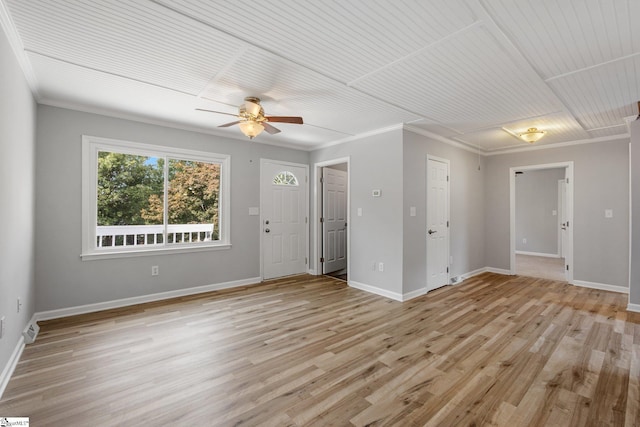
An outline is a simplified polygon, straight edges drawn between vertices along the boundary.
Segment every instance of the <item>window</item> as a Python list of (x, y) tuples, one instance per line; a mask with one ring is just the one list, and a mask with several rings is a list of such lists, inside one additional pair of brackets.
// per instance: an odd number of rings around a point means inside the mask
[(286, 171), (282, 171), (275, 176), (273, 180), (273, 185), (286, 185), (299, 186), (298, 181), (296, 177), (292, 172)]
[(230, 156), (85, 136), (83, 140), (83, 259), (126, 256), (172, 251), (197, 250), (229, 247), (229, 208), (228, 204)]

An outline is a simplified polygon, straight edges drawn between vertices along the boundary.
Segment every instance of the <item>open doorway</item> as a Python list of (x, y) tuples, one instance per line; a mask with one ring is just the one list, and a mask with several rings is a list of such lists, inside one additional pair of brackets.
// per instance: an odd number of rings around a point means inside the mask
[(529, 166), (511, 169), (511, 274), (515, 274), (561, 281), (573, 282), (572, 214), (573, 210), (573, 162), (564, 163)]
[(349, 158), (330, 161), (316, 164), (317, 190), (318, 221), (317, 237), (319, 257), (316, 258), (318, 274), (327, 275), (348, 282), (349, 246), (348, 220), (349, 216)]

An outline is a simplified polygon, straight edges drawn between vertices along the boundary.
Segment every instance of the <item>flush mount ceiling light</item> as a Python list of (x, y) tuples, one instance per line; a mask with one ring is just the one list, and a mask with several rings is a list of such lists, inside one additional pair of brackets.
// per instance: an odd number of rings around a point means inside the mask
[(536, 142), (543, 137), (546, 133), (545, 131), (539, 130), (537, 128), (533, 127), (527, 130), (527, 131), (522, 133), (518, 135), (521, 139), (531, 144), (535, 143)]

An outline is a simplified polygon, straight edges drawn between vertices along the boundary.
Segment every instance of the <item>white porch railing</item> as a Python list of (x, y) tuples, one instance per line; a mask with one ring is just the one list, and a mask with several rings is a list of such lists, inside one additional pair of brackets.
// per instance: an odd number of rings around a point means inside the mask
[[(164, 244), (163, 239), (164, 225), (134, 225), (130, 226), (96, 226), (96, 232), (97, 248), (123, 246), (139, 246), (160, 245)], [(171, 224), (167, 226), (167, 244), (180, 243), (186, 243), (211, 241), (213, 230), (213, 224)]]

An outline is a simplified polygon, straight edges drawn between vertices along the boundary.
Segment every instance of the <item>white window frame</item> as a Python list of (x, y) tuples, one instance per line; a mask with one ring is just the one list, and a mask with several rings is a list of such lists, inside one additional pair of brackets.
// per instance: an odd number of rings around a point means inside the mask
[[(82, 135), (82, 251), (80, 256), (82, 260), (90, 260), (112, 258), (119, 258), (199, 251), (228, 249), (231, 247), (230, 232), (230, 155), (212, 153), (112, 139), (94, 136)], [(213, 242), (195, 242), (166, 244), (166, 235), (162, 246), (125, 246), (102, 248), (96, 248), (97, 204), (97, 178), (98, 156), (99, 151), (108, 151), (134, 155), (161, 157), (166, 156), (182, 160), (216, 163), (221, 164), (220, 179), (219, 210), (219, 231), (220, 239)]]

